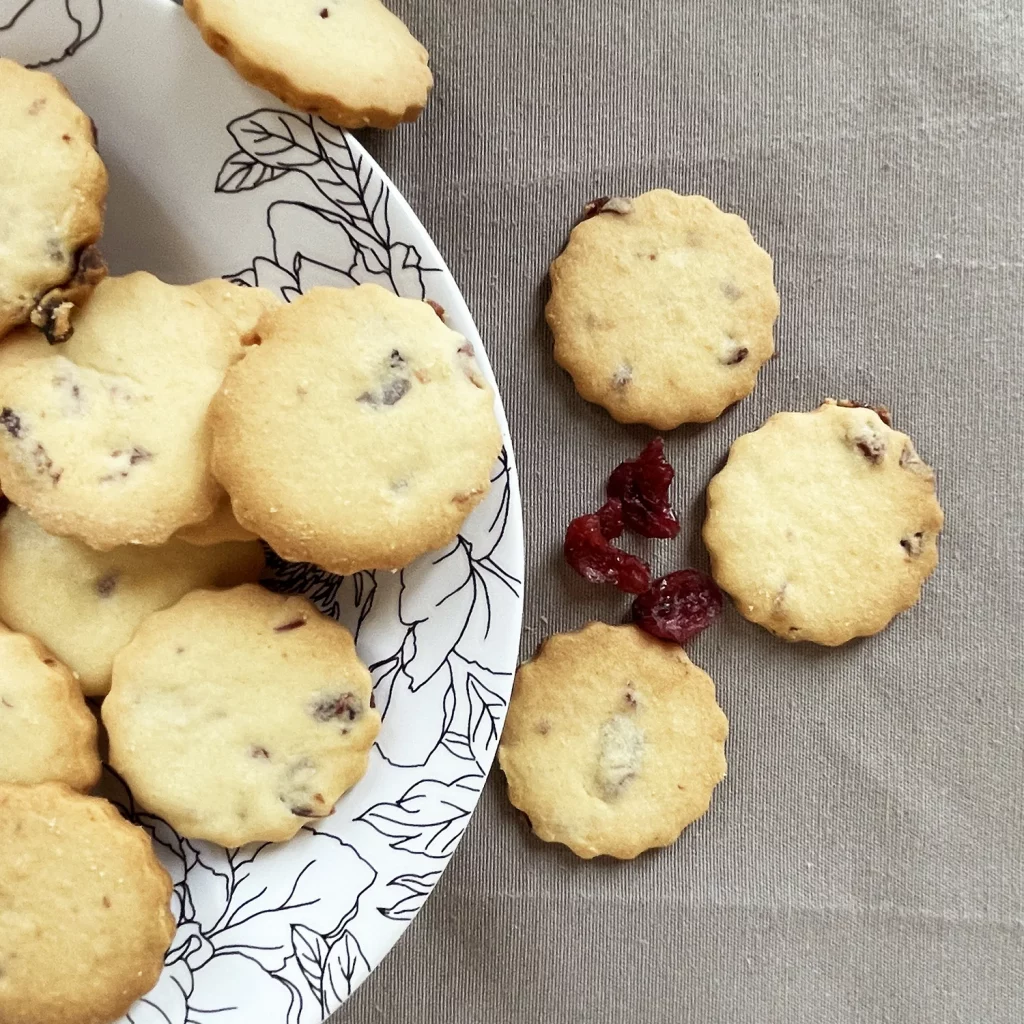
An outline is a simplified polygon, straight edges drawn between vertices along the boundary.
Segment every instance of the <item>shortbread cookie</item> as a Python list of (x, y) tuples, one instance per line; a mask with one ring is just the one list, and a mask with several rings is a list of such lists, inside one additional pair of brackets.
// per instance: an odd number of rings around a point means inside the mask
[(708, 486), (704, 540), (710, 552), (715, 579), (732, 597), (741, 614), (787, 640), (808, 640), (831, 646), (880, 631), (895, 615), (917, 603), (923, 582), (935, 568), (943, 513), (936, 499), (933, 472), (918, 456), (909, 438), (888, 426), (875, 410), (829, 400), (812, 413), (781, 412), (734, 442), (726, 465)]
[(381, 719), (372, 702), (371, 675), (358, 658), (349, 632), (301, 598), (276, 595), (251, 584), (228, 591), (193, 591), (172, 608), (152, 615), (115, 659), (112, 689), (103, 706), (103, 720), (109, 735), (111, 764), (124, 776), (137, 800), (185, 835), (236, 847), (252, 841), (284, 841), (304, 825), (331, 814), (336, 800), (363, 776)]
[(490, 471), (502, 445), (490, 388), (482, 376), (468, 341), (445, 326), (426, 303), (397, 297), (373, 284), (349, 289), (317, 288), (295, 302), (266, 313), (259, 323), (260, 340), (228, 374), (211, 410), (214, 433), (212, 470), (230, 494), (236, 519), (288, 560), (313, 562), (333, 572), (346, 573), (369, 568), (396, 569), (453, 540), (466, 516), (488, 490)]
[(57, 782), (35, 786), (0, 785), (0, 1020), (5, 1024), (105, 1024), (116, 1020), (156, 984), (176, 926), (169, 907), (173, 883), (155, 856), (147, 833), (124, 820), (110, 802), (82, 795)]
[(100, 551), (129, 543), (162, 544), (180, 527), (206, 520), (214, 511), (221, 492), (209, 470), (208, 406), (227, 369), (244, 351), (233, 325), (189, 287), (166, 285), (145, 272), (104, 280), (74, 320), (75, 333), (67, 344), (52, 346), (29, 328), (16, 331), (0, 349), (0, 475), (5, 493), (52, 534), (77, 536)]
[(71, 672), (33, 639), (0, 626), (0, 782), (31, 784), (49, 781), (62, 782), (75, 789), (87, 791), (95, 785), (100, 775), (96, 723)]
[(0, 58), (0, 213), (0, 336), (30, 318), (54, 340), (64, 340), (68, 333), (68, 314), (72, 303), (81, 302), (106, 271), (102, 260), (92, 246), (101, 235), (107, 189), (107, 172), (97, 152), (94, 128), (89, 118), (75, 104), (64, 86), (48, 73), (29, 70), (11, 60)]
[(198, 547), (175, 540), (156, 547), (126, 546), (99, 553), (74, 538), (60, 538), (45, 533), (24, 511), (12, 506), (0, 522), (0, 618), (12, 627), (37, 638), (74, 671), (86, 696), (101, 696), (109, 690), (113, 656), (131, 640), (139, 624), (153, 612), (170, 606), (197, 587), (230, 586), (259, 579), (264, 567), (263, 549), (257, 541)]
[(554, 336), (556, 361), (570, 373), (581, 396), (606, 408), (621, 423), (643, 422), (664, 431), (686, 422), (708, 422), (752, 390), (760, 367), (774, 352), (772, 330), (779, 311), (771, 257), (756, 244), (742, 218), (722, 212), (709, 199), (657, 189), (633, 199), (619, 197), (590, 204), (587, 217), (573, 229), (568, 245), (551, 267), (551, 296), (545, 313)]
[(713, 790), (725, 775), (726, 718), (717, 704), (713, 681), (690, 661), (680, 646), (655, 639), (636, 627), (592, 623), (576, 633), (556, 635), (545, 640), (535, 657), (519, 668), (499, 752), (499, 762), (507, 777), (510, 801), (529, 816), (534, 832), (545, 841), (563, 843), (584, 859), (602, 854), (628, 860), (648, 849), (673, 843), (684, 828), (707, 812)]
[[(256, 326), (263, 313), (282, 304), (282, 300), (267, 289), (239, 285), (217, 278), (200, 281), (192, 287), (220, 313), (230, 320), (244, 346), (258, 342)], [(178, 531), (177, 536), (191, 544), (203, 546), (231, 541), (255, 540), (255, 535), (238, 524), (231, 510), (230, 501), (222, 490), (217, 506), (209, 518), (200, 523), (185, 527)]]
[(296, 109), (313, 112), (344, 128), (392, 128), (402, 121), (414, 121), (426, 103), (432, 83), (427, 52), (400, 20), (378, 0), (187, 0), (184, 8), (197, 25), (208, 45), (228, 60), (245, 80), (268, 90)]

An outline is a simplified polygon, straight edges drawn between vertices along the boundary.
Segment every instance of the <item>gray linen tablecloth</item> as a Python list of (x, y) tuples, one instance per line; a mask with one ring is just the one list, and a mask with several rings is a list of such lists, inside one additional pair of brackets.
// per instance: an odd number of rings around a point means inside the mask
[(779, 409), (809, 409), (829, 395), (887, 404), (937, 472), (947, 518), (939, 568), (918, 606), (877, 637), (836, 650), (785, 645), (733, 613), (691, 645), (691, 656), (713, 676), (730, 721), (729, 773), (708, 814), (673, 847), (630, 863), (585, 863), (532, 837), (509, 805), (497, 770), (449, 871), (404, 940), (334, 1020), (352, 1024), (577, 1024), (581, 1022), (1013, 1022), (1024, 1020), (1024, 935), (1022, 461), (1024, 350), (1024, 8), (1019, 0), (773, 0), (618, 2), (611, 0), (391, 0), (432, 53), (437, 88), (419, 124), (363, 138), (420, 215), (460, 282), (490, 352), (510, 417), (524, 488), (528, 576), (523, 656), (547, 633), (620, 617), (627, 602), (574, 576), (561, 561), (560, 540), (568, 519), (596, 506), (609, 468), (640, 449), (650, 431), (623, 427), (580, 399), (553, 360), (543, 317), (547, 268), (586, 199), (658, 186), (705, 194), (746, 218), (774, 259), (782, 302), (777, 359), (764, 369), (756, 393), (707, 427), (677, 430), (667, 439), (685, 524), (679, 541), (652, 549), (656, 571), (707, 562), (699, 540), (704, 487), (734, 439)]

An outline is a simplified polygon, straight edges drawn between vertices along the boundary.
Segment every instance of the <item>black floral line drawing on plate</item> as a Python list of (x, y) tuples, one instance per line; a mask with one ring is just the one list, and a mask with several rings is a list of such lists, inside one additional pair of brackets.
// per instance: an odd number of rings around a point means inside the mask
[(42, 53), (37, 45), (31, 48), (39, 56), (24, 65), (31, 68), (47, 68), (74, 55), (83, 45), (96, 36), (104, 19), (103, 0), (0, 0), (0, 56), (19, 51), (23, 40), (47, 39), (47, 46)]
[(226, 127), (238, 148), (223, 162), (215, 184), (216, 193), (235, 194), (260, 188), (289, 175), (305, 179), (318, 202), (279, 198), (267, 205), (266, 220), (272, 241), (272, 257), (256, 256), (251, 266), (230, 276), (238, 282), (276, 289), (288, 301), (315, 285), (345, 285), (373, 281), (407, 297), (426, 298), (426, 276), (440, 269), (424, 265), (417, 247), (395, 237), (391, 221), (391, 195), (387, 183), (375, 174), (363, 152), (355, 150), (347, 133), (320, 118), (281, 109), (261, 108), (234, 120)]

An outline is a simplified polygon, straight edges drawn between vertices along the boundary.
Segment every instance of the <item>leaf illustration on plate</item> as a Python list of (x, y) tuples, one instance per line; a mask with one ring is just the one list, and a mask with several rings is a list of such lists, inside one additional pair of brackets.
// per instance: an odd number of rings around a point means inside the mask
[(271, 166), (257, 160), (243, 150), (239, 150), (227, 158), (218, 175), (214, 190), (219, 193), (235, 193), (254, 189), (287, 173), (287, 168)]
[(379, 914), (391, 920), (409, 922), (418, 912), (441, 876), (440, 869), (420, 874), (404, 874), (397, 876), (388, 882), (388, 887), (393, 888), (405, 893), (391, 906), (378, 908)]
[(465, 828), (483, 782), (483, 777), (468, 775), (447, 783), (436, 780), (421, 780), (408, 789), (395, 803), (377, 803), (356, 819), (368, 824), (381, 834), (391, 839), (390, 848), (444, 860), (452, 853)]
[[(456, 704), (451, 725), (444, 736), (443, 744), (449, 752), (462, 760), (474, 762), (482, 774), (489, 762), (499, 735), (498, 724), (507, 703), (499, 688), (507, 688), (509, 673), (493, 673), (479, 665), (465, 660), (456, 655), (452, 658), (453, 688)], [(484, 683), (485, 677), (492, 685)]]
[[(99, 31), (103, 18), (103, 0), (0, 0), (0, 55), (15, 55), (29, 68), (48, 67), (72, 56)], [(39, 40), (46, 40), (41, 47)]]
[(323, 990), (332, 994), (334, 1004), (347, 998), (353, 990), (358, 979), (370, 972), (370, 965), (354, 935), (349, 931), (345, 931), (332, 947), (328, 956), (327, 966), (323, 980)]
[(292, 926), (292, 941), (294, 953), (301, 971), (315, 996), (323, 1005), (323, 980), (330, 950), (330, 945), (324, 937), (305, 925), (297, 924)]
[(309, 167), (323, 161), (323, 156), (310, 119), (288, 111), (264, 108), (229, 122), (227, 129), (241, 150), (257, 163), (282, 172), (302, 167)]

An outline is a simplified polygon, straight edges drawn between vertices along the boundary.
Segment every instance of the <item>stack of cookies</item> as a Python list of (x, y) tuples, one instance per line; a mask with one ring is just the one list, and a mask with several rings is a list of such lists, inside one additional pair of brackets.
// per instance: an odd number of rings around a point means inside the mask
[[(96, 706), (109, 739), (107, 760), (129, 785), (138, 804), (186, 836), (232, 846), (290, 839), (308, 822), (328, 816), (341, 796), (363, 776), (380, 723), (369, 674), (348, 631), (303, 600), (262, 589), (265, 542), (285, 559), (311, 561), (330, 571), (395, 570), (455, 537), (467, 515), (484, 497), (502, 443), (492, 394), (467, 340), (450, 329), (435, 308), (368, 285), (346, 290), (316, 289), (288, 306), (268, 292), (215, 279), (174, 287), (144, 272), (109, 278), (94, 246), (101, 232), (107, 183), (91, 123), (54, 78), (0, 59), (0, 151), (0, 217), (5, 255), (0, 264), (0, 858), (0, 1019), (6, 1024), (113, 1021), (155, 983), (176, 924), (169, 911), (171, 884), (143, 833), (90, 791), (100, 779)], [(59, 924), (70, 916), (77, 922), (72, 937)]]

